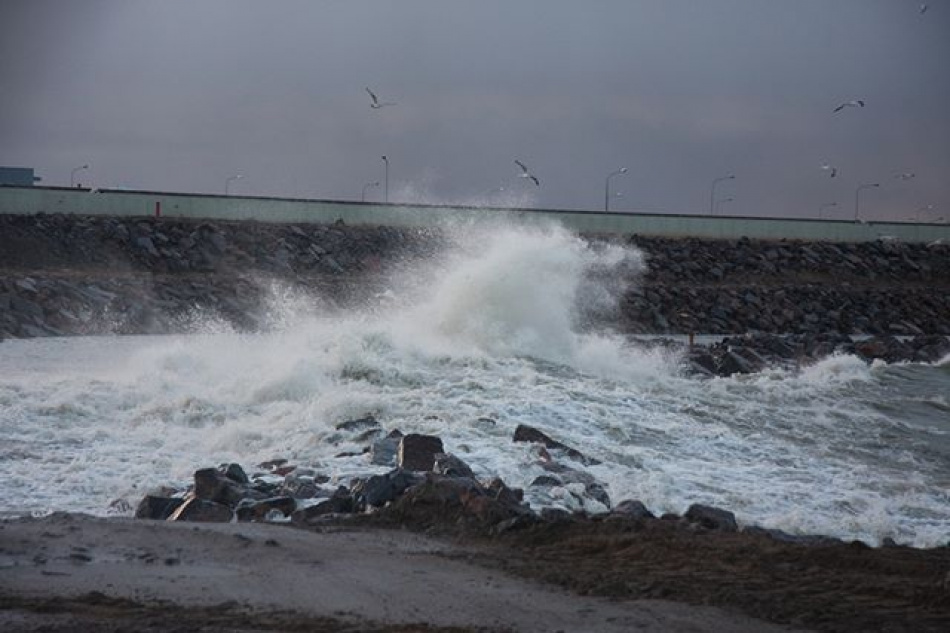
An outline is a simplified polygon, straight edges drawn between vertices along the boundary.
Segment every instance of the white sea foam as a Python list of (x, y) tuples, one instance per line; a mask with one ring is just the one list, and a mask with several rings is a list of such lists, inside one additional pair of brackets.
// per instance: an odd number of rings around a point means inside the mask
[[(596, 249), (558, 227), (512, 228), (462, 227), (454, 237), (460, 248), (446, 255), (435, 269), (414, 271), (410, 283), (393, 282), (392, 290), (362, 312), (340, 313), (278, 289), (270, 320), (283, 326), (274, 333), (250, 336), (222, 332), (173, 337), (88, 338), (4, 342), (0, 351), (0, 511), (78, 510), (106, 514), (115, 498), (135, 503), (150, 486), (187, 481), (196, 468), (233, 460), (248, 466), (277, 456), (316, 467), (340, 480), (386, 469), (369, 465), (364, 457), (333, 457), (362, 447), (335, 424), (371, 413), (388, 429), (437, 434), (480, 475), (499, 475), (512, 485), (525, 487), (533, 505), (598, 508), (567, 485), (545, 490), (528, 486), (541, 473), (535, 447), (510, 441), (517, 423), (531, 424), (603, 462), (587, 469), (606, 485), (612, 499), (639, 498), (655, 512), (681, 512), (696, 501), (732, 509), (742, 521), (788, 530), (878, 541), (886, 536), (921, 546), (945, 543), (950, 525), (947, 452), (935, 443), (940, 423), (918, 424), (936, 408), (942, 390), (899, 372), (927, 371), (946, 384), (943, 368), (869, 366), (852, 356), (835, 356), (798, 371), (774, 370), (751, 376), (706, 380), (681, 377), (676, 358), (642, 350), (611, 334), (585, 332), (579, 325), (577, 304), (599, 268), (642, 265), (637, 252), (617, 247)], [(917, 418), (892, 402), (907, 397), (921, 407)]]

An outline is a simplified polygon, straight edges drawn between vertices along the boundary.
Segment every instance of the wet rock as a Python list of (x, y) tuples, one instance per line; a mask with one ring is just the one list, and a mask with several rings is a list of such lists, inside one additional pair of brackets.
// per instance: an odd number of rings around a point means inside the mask
[(586, 465), (595, 465), (601, 463), (597, 460), (587, 456), (579, 451), (560, 442), (554, 439), (537, 429), (528, 425), (523, 424), (519, 424), (514, 432), (513, 439), (514, 442), (523, 442), (538, 443), (549, 449), (562, 451), (569, 457)]
[(15, 312), (36, 319), (42, 319), (44, 315), (43, 309), (38, 303), (29, 300), (17, 295), (12, 295), (9, 300), (10, 307)]
[(238, 464), (234, 463), (230, 463), (223, 467), (223, 475), (230, 480), (240, 484), (248, 484), (250, 481), (242, 467)]
[(698, 524), (708, 529), (730, 532), (734, 532), (738, 530), (738, 526), (734, 514), (728, 511), (700, 504), (694, 504), (689, 507), (687, 511), (683, 516), (688, 522)]
[(620, 502), (611, 509), (611, 514), (617, 516), (634, 519), (652, 519), (657, 517), (639, 500), (630, 500), (628, 499)]
[(556, 477), (548, 475), (540, 475), (533, 480), (529, 485), (532, 487), (547, 487), (560, 486), (563, 482)]
[(436, 454), (432, 470), (434, 473), (452, 477), (459, 477), (474, 478), (474, 474), (470, 467), (462, 460), (454, 455), (441, 453), (443, 454)]
[(547, 508), (542, 508), (539, 514), (539, 518), (543, 521), (551, 523), (563, 523), (572, 521), (574, 519), (574, 515), (568, 511), (560, 508), (546, 507)]
[(197, 470), (194, 475), (194, 495), (199, 499), (211, 501), (233, 507), (244, 498), (260, 496), (259, 493), (239, 484), (225, 476), (219, 469), (213, 468)]
[(398, 429), (391, 432), (387, 437), (374, 441), (370, 448), (370, 460), (373, 465), (396, 465), (398, 451), (402, 437), (402, 433)]
[(494, 477), (485, 484), (483, 486), (487, 494), (496, 500), (508, 505), (520, 505), (523, 501), (524, 493), (522, 489), (508, 487), (501, 478)]
[(400, 468), (412, 471), (431, 471), (434, 465), (436, 455), (444, 453), (444, 449), (442, 441), (439, 437), (435, 436), (416, 434), (410, 434), (402, 437), (399, 445), (397, 463)]
[(383, 475), (374, 475), (365, 480), (358, 481), (352, 488), (352, 493), (358, 507), (380, 507), (394, 500), (411, 487), (423, 481), (423, 476), (414, 472), (398, 468)]
[(742, 529), (743, 534), (750, 534), (764, 536), (777, 541), (796, 544), (814, 546), (823, 546), (843, 543), (838, 539), (822, 535), (794, 535), (777, 529), (763, 528), (759, 526), (747, 526)]
[(509, 520), (519, 518), (512, 526), (520, 522), (530, 522), (536, 515), (522, 503), (520, 492), (509, 488), (498, 479), (485, 486), (474, 480), (460, 477), (448, 477), (427, 473), (422, 482), (408, 490), (398, 499), (379, 512), (381, 518), (401, 524), (423, 527), (467, 526), (482, 529), (495, 527)]
[(297, 501), (291, 497), (276, 497), (257, 501), (245, 499), (236, 506), (235, 512), (239, 521), (260, 521), (278, 519), (291, 516), (297, 508)]
[(728, 350), (723, 356), (718, 363), (716, 370), (717, 374), (723, 376), (730, 376), (736, 374), (748, 374), (753, 373), (757, 370), (754, 365), (741, 355), (734, 351)]
[(599, 483), (596, 482), (585, 485), (584, 496), (596, 501), (609, 509), (611, 506), (611, 501), (609, 495), (604, 487)]
[(336, 424), (335, 427), (338, 430), (353, 432), (379, 428), (380, 425), (373, 415), (368, 415), (361, 418), (346, 421)]
[(190, 496), (168, 517), (168, 521), (180, 521), (226, 523), (231, 522), (234, 515), (232, 509), (226, 505)]
[(182, 498), (165, 497), (152, 495), (146, 495), (137, 506), (134, 517), (137, 519), (166, 520), (185, 502)]
[(322, 519), (328, 515), (350, 513), (354, 512), (357, 508), (357, 504), (350, 492), (346, 487), (340, 486), (331, 496), (315, 504), (306, 506), (295, 511), (291, 517), (293, 523), (308, 523), (315, 519)]

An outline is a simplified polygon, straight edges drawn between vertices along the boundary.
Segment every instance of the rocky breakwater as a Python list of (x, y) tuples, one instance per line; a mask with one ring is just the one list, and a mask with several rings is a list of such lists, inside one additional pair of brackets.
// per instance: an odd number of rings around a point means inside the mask
[(270, 299), (287, 291), (304, 293), (314, 301), (339, 308), (358, 303), (382, 289), (382, 275), (412, 263), (434, 259), (443, 248), (441, 235), (434, 231), (380, 227), (349, 227), (342, 225), (297, 225), (39, 214), (35, 216), (0, 215), (0, 338), (101, 334), (173, 333), (190, 331), (197, 323), (214, 320), (240, 331), (259, 331), (268, 327)]
[[(191, 331), (196, 323), (212, 319), (240, 331), (261, 331), (270, 327), (269, 298), (290, 291), (303, 293), (314, 303), (344, 307), (357, 306), (387, 290), (387, 275), (418, 262), (437, 263), (453, 239), (437, 229), (411, 229), (377, 226), (283, 224), (40, 214), (35, 216), (0, 215), (0, 338), (113, 333), (170, 333)], [(641, 277), (610, 281), (610, 286), (628, 288), (619, 295), (619, 310), (604, 314), (583, 314), (581, 320), (595, 327), (607, 327), (629, 334), (682, 334), (690, 332), (732, 335), (753, 332), (815, 336), (827, 334), (893, 336), (950, 335), (950, 245), (880, 241), (857, 244), (647, 238), (640, 236), (589, 236), (591, 240), (629, 243), (644, 252), (649, 270)]]
[(875, 335), (950, 334), (950, 244), (913, 244), (881, 240), (864, 243), (838, 243), (777, 241), (672, 239), (633, 237), (628, 240), (646, 253), (649, 272), (643, 282), (625, 294), (621, 311), (621, 329), (632, 333), (697, 332), (712, 334), (740, 334), (750, 332), (815, 335), (828, 333)]

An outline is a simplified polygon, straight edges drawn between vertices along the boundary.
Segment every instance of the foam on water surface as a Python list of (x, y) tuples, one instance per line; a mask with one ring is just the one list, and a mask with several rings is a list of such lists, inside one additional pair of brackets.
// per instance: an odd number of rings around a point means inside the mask
[[(922, 547), (946, 543), (950, 534), (950, 447), (945, 396), (950, 380), (945, 366), (869, 366), (853, 356), (834, 356), (799, 371), (771, 370), (756, 375), (712, 380), (684, 377), (677, 357), (643, 349), (609, 333), (589, 333), (579, 326), (579, 302), (608, 309), (614, 288), (596, 286), (597, 271), (643, 266), (639, 253), (619, 247), (595, 248), (560, 228), (469, 228), (434, 269), (413, 271), (363, 311), (340, 313), (285, 293), (273, 307), (281, 326), (271, 334), (249, 335), (224, 332), (178, 336), (5, 341), (0, 351), (0, 512), (71, 510), (106, 514), (116, 498), (135, 503), (151, 486), (187, 482), (195, 469), (233, 460), (247, 466), (279, 456), (317, 468), (341, 481), (386, 469), (369, 465), (365, 456), (333, 457), (363, 448), (336, 424), (372, 413), (387, 430), (437, 434), (481, 476), (498, 475), (514, 486), (526, 487), (543, 471), (535, 447), (510, 441), (517, 424), (529, 424), (603, 462), (585, 469), (605, 483), (612, 499), (639, 498), (655, 512), (683, 512), (691, 502), (730, 508), (742, 521), (799, 533), (818, 533), (877, 542), (887, 536)], [(533, 506), (581, 507), (567, 488), (527, 488)]]

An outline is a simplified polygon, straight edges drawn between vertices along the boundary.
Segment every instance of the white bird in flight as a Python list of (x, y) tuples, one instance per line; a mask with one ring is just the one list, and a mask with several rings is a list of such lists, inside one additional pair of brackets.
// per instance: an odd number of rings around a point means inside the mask
[(835, 114), (847, 107), (857, 107), (862, 108), (865, 106), (865, 102), (862, 100), (852, 100), (841, 104), (834, 109)]
[(837, 168), (827, 163), (821, 164), (821, 169), (828, 171), (830, 171), (829, 178), (835, 178), (837, 174)]
[(919, 10), (919, 14), (925, 14), (929, 7), (926, 3), (924, 3), (920, 5)]
[(372, 100), (370, 107), (373, 109), (379, 109), (388, 106), (393, 106), (398, 104), (391, 102), (380, 102), (375, 94), (366, 86), (366, 91), (370, 96)]
[(904, 181), (910, 180), (914, 178), (915, 178), (915, 174), (910, 172), (906, 172), (908, 173), (903, 173), (895, 175), (895, 178)]
[(522, 172), (519, 177), (532, 180), (536, 186), (540, 186), (540, 183), (537, 177), (530, 173), (527, 167), (523, 163), (516, 159), (514, 162), (521, 168)]

